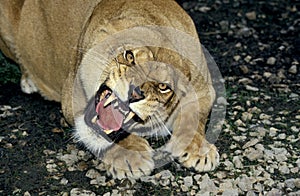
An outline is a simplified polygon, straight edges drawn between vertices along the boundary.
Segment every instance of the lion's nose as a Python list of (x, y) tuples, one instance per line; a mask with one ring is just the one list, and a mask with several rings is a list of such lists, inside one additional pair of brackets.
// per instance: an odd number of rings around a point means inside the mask
[(145, 98), (144, 95), (143, 91), (141, 91), (140, 87), (136, 87), (134, 88), (133, 88), (130, 99), (129, 100), (130, 103), (138, 101)]

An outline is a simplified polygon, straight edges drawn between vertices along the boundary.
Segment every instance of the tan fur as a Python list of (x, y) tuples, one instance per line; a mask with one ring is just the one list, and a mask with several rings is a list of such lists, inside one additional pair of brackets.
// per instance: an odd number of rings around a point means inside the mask
[[(173, 0), (118, 0), (114, 1), (106, 0), (81, 1), (65, 0), (38, 1), (32, 0), (2, 0), (0, 4), (0, 48), (7, 56), (20, 64), (22, 72), (22, 89), (28, 93), (39, 91), (46, 99), (58, 101), (62, 103), (63, 112), (68, 122), (75, 125), (77, 138), (96, 154), (103, 153), (103, 160), (108, 166), (109, 172), (116, 178), (132, 177), (136, 178), (150, 173), (153, 169), (152, 150), (147, 141), (139, 136), (148, 135), (144, 133), (133, 134), (113, 146), (84, 123), (84, 110), (87, 103), (102, 83), (106, 82), (121, 101), (128, 101), (129, 84), (141, 85), (142, 90), (148, 95), (144, 100), (130, 104), (131, 109), (144, 120), (157, 113), (162, 119), (166, 119), (167, 126), (173, 131), (172, 136), (165, 148), (185, 166), (194, 168), (198, 171), (207, 171), (215, 169), (218, 163), (218, 155), (217, 150), (213, 144), (209, 144), (205, 139), (205, 124), (215, 96), (207, 66), (193, 22), (187, 14)], [(168, 40), (176, 39), (177, 34), (171, 35), (165, 35), (162, 30), (157, 32), (149, 28), (141, 28), (140, 33), (154, 32), (147, 37), (162, 45), (161, 47), (149, 46), (134, 47), (127, 45), (117, 48), (115, 42), (122, 41), (112, 39), (108, 44), (118, 56), (110, 62), (104, 61), (103, 53), (97, 48), (111, 37), (136, 27), (148, 26), (169, 27), (185, 33), (194, 39), (196, 47), (192, 47), (187, 43), (179, 44), (185, 55), (192, 53), (191, 57), (198, 60), (199, 67), (195, 67), (194, 62), (171, 50), (175, 44)], [(160, 82), (150, 81), (146, 82), (140, 73), (147, 73), (147, 78), (152, 77), (158, 80), (170, 82), (173, 91), (165, 93), (157, 88)], [(133, 51), (134, 61), (137, 66), (131, 65), (132, 61), (124, 59), (123, 52), (128, 50)], [(179, 102), (181, 109), (173, 111)], [(138, 41), (147, 44), (147, 39)], [(163, 136), (169, 133), (158, 133)], [(197, 55), (192, 52), (196, 48)], [(162, 62), (150, 64), (154, 61)], [(177, 95), (173, 97), (171, 93)], [(189, 89), (188, 84), (193, 90)]]

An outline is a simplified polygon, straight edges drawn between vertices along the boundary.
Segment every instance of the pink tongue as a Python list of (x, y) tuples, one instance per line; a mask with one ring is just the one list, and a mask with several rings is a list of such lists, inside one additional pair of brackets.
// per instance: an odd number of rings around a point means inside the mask
[(103, 100), (99, 102), (96, 108), (96, 112), (97, 112), (99, 116), (99, 120), (97, 122), (99, 126), (105, 130), (110, 130), (117, 131), (121, 128), (123, 121), (124, 117), (122, 113), (116, 108), (114, 108), (113, 104), (109, 104), (108, 106), (104, 107), (104, 104), (106, 100), (105, 97)]

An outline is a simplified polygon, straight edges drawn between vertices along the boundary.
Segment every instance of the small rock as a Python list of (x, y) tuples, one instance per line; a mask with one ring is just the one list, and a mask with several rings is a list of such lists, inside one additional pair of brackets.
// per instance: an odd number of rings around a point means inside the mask
[[(237, 35), (241, 36), (248, 37), (252, 34), (252, 30), (250, 28), (246, 27), (242, 27), (239, 31), (238, 29)], [(251, 61), (249, 60), (251, 59), (246, 58), (245, 60), (247, 63), (247, 60)]]
[(243, 112), (242, 115), (241, 119), (245, 122), (246, 122), (252, 119), (253, 116), (254, 115), (248, 112)]
[(244, 59), (248, 64), (251, 60), (253, 58), (249, 55), (247, 55)]
[(246, 140), (247, 138), (247, 136), (234, 136), (232, 137), (235, 141), (240, 142), (242, 142)]
[(65, 185), (69, 184), (68, 183), (68, 180), (66, 178), (62, 178), (60, 181), (60, 184)]
[(241, 56), (240, 55), (236, 55), (233, 57), (235, 61), (239, 61), (241, 58)]
[(271, 116), (263, 113), (259, 115), (259, 119), (262, 120), (268, 120), (272, 117)]
[(252, 91), (256, 92), (260, 90), (256, 87), (251, 86), (249, 85), (245, 85), (246, 90)]
[(296, 166), (300, 168), (300, 159), (296, 159), (298, 160), (296, 162), (294, 162), (298, 165)]
[(169, 170), (168, 170), (164, 170), (160, 172), (161, 176), (161, 179), (169, 179), (174, 176), (173, 175)]
[(273, 127), (271, 127), (269, 131), (270, 138), (271, 137), (277, 136), (276, 135), (279, 130)]
[(157, 185), (158, 182), (157, 181), (155, 177), (156, 176), (143, 176), (139, 179), (143, 182), (147, 182), (146, 183), (150, 182), (155, 185)]
[(207, 192), (213, 192), (217, 191), (217, 188), (214, 183), (209, 177), (206, 173), (202, 178), (202, 181), (199, 186), (200, 186), (201, 191), (202, 193)]
[(71, 166), (78, 161), (78, 158), (76, 154), (67, 154), (63, 155), (58, 155), (57, 158), (58, 159), (65, 162), (67, 166)]
[(184, 192), (188, 192), (189, 190), (189, 188), (187, 186), (183, 185), (181, 185), (181, 190)]
[(270, 78), (273, 74), (269, 72), (264, 72), (263, 76), (266, 78)]
[(31, 196), (31, 194), (27, 191), (26, 191), (23, 196)]
[(83, 196), (96, 196), (96, 195), (95, 193), (91, 191), (78, 188), (73, 188), (70, 192), (70, 196), (80, 196), (78, 195)]
[(211, 10), (211, 8), (206, 6), (202, 6), (201, 8), (200, 6), (197, 10), (201, 12), (206, 13)]
[(250, 191), (252, 189), (253, 185), (253, 184), (250, 179), (249, 177), (245, 176), (241, 177), (240, 177), (235, 181), (237, 181), (237, 185), (239, 186), (242, 191), (247, 192), (245, 191)]
[(265, 195), (267, 196), (278, 196), (282, 195), (282, 191), (274, 188)]
[(299, 132), (299, 128), (295, 127), (297, 126), (292, 126), (291, 128), (291, 132), (292, 131), (296, 133), (298, 133)]
[(290, 171), (289, 167), (285, 164), (282, 165), (278, 167), (280, 168), (278, 169), (281, 174), (289, 174), (290, 172)]
[(267, 64), (270, 65), (274, 65), (276, 62), (276, 58), (274, 57), (269, 57), (267, 60)]
[(57, 165), (54, 163), (49, 163), (51, 164), (47, 164), (46, 167), (46, 168), (49, 173), (53, 173), (59, 171), (57, 169)]
[(256, 12), (254, 11), (250, 12), (248, 12), (245, 14), (247, 18), (247, 19), (252, 20), (256, 20)]
[(299, 189), (300, 187), (300, 178), (298, 178), (294, 180), (295, 187)]
[(242, 148), (245, 149), (252, 146), (256, 145), (259, 141), (257, 138), (253, 138), (255, 139), (252, 139), (243, 146)]
[(238, 193), (238, 189), (227, 189), (229, 190), (225, 190), (222, 194), (222, 196), (238, 196), (239, 194)]
[(229, 171), (233, 170), (234, 168), (234, 167), (233, 163), (228, 160), (225, 160), (223, 164), (227, 167), (224, 168)]
[(295, 93), (291, 93), (289, 96), (289, 98), (294, 99), (298, 99), (299, 97), (299, 95)]
[(285, 183), (285, 186), (292, 189), (295, 188), (295, 179), (291, 178), (293, 179), (289, 179), (285, 180), (284, 185)]
[(247, 192), (246, 196), (256, 196), (255, 192), (252, 190), (251, 190)]
[(235, 121), (234, 124), (235, 125), (239, 127), (240, 126), (247, 126), (239, 119)]
[(245, 65), (241, 65), (240, 68), (243, 73), (244, 74), (250, 73), (249, 72), (249, 70), (247, 66)]
[(288, 72), (292, 74), (297, 74), (297, 65), (293, 65), (289, 68)]
[(280, 135), (279, 133), (278, 138), (282, 140), (285, 139), (286, 139), (286, 134), (284, 133), (281, 134)]
[(193, 180), (192, 176), (188, 176), (183, 179), (184, 181), (184, 185), (188, 187), (188, 188), (192, 186), (193, 186)]
[(243, 168), (243, 165), (241, 160), (239, 156), (234, 156), (233, 159), (233, 164), (234, 164), (236, 168)]
[(300, 190), (299, 190), (295, 192), (291, 192), (287, 195), (290, 196), (299, 196), (300, 194)]
[(257, 160), (264, 157), (263, 151), (259, 150), (255, 150), (254, 148), (250, 147), (251, 148), (247, 148), (244, 152), (244, 155), (251, 161)]
[(170, 179), (161, 179), (159, 182), (160, 185), (165, 187), (169, 185), (170, 183)]
[(88, 170), (85, 176), (91, 179), (95, 179), (101, 176), (99, 172), (94, 169), (89, 169), (91, 170)]

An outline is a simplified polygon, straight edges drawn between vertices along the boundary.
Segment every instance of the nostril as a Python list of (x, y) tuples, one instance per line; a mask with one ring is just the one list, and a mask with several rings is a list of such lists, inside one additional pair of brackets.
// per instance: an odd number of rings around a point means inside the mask
[(144, 94), (143, 91), (141, 91), (140, 87), (136, 87), (132, 90), (130, 102), (133, 102), (138, 101), (144, 98)]

